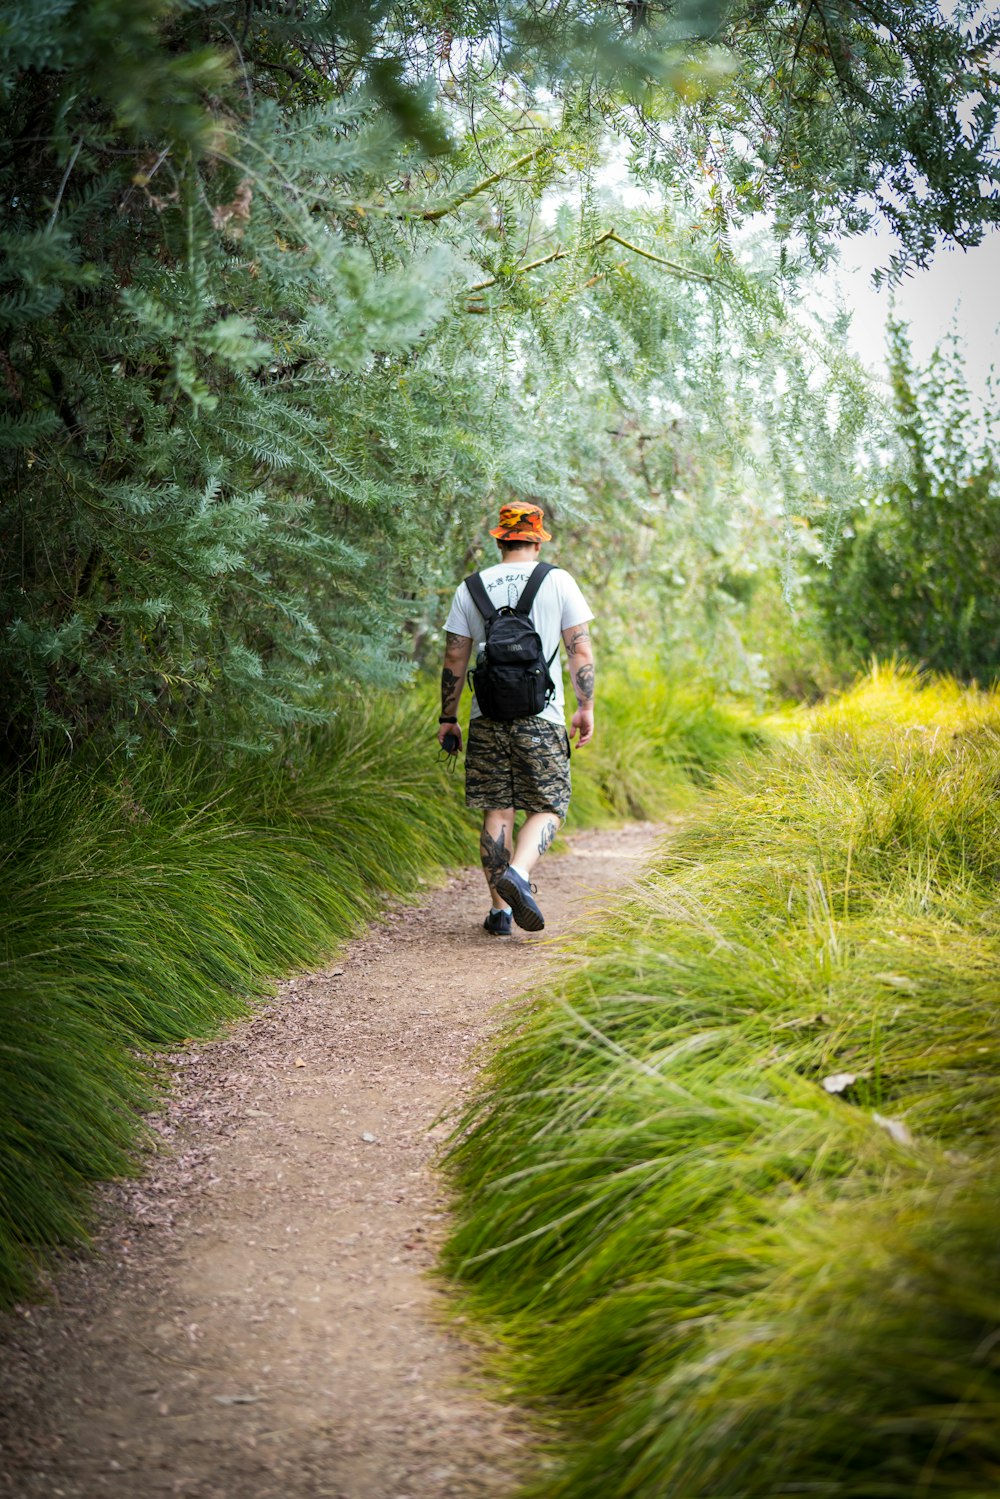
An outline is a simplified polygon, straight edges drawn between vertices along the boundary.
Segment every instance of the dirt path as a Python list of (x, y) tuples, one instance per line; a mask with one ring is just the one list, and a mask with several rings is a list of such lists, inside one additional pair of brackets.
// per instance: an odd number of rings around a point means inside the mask
[(220, 1499), (498, 1499), (509, 1490), (525, 1447), (516, 1419), (477, 1393), (474, 1358), (438, 1315), (440, 1294), (425, 1275), (442, 1230), (442, 1200), (431, 1162), (444, 1131), (433, 1123), (469, 1086), (471, 1052), (496, 1022), (495, 1005), (514, 996), (553, 956), (545, 941), (635, 874), (657, 830), (631, 827), (576, 836), (567, 855), (547, 861), (539, 888), (549, 930), (539, 938), (490, 939), (479, 927), (486, 906), (479, 871), (463, 873), (418, 909), (392, 914), (326, 971), (282, 985), (275, 1001), (221, 1042), (194, 1047), (177, 1056), (177, 1085), (158, 1126), (166, 1145), (143, 1182), (111, 1190), (101, 1256), (66, 1268), (53, 1305), (23, 1311), (0, 1326), (0, 1493), (55, 1499), (132, 1499), (159, 1494)]

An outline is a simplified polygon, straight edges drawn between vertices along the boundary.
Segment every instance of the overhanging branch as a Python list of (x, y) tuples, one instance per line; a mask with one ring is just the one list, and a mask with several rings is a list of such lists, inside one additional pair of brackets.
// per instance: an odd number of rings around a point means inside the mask
[[(719, 278), (683, 265), (660, 256), (621, 237), (614, 228), (605, 231), (577, 252), (561, 247), (516, 269), (513, 274), (519, 276), (524, 275), (544, 265), (563, 259), (574, 253), (587, 253), (595, 250), (605, 243), (613, 243), (666, 268), (673, 274), (686, 279), (693, 279), (711, 285), (721, 286), (725, 284)], [(498, 284), (501, 278), (494, 277), (474, 285), (468, 289), (468, 294), (479, 292)]]
[(697, 280), (706, 284), (721, 286), (725, 284), (717, 277), (682, 265), (660, 256), (619, 236), (616, 231), (612, 230), (601, 237), (666, 268), (679, 277)]
[(435, 222), (453, 212), (480, 194), (552, 149), (548, 143), (526, 154), (507, 167), (492, 174), (449, 203), (436, 209), (425, 210), (420, 216), (425, 222)]

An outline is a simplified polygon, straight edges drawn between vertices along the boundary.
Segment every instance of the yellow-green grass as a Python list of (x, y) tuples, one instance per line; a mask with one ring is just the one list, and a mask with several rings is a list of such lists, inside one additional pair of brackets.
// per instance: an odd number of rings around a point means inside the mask
[(744, 704), (720, 699), (710, 687), (653, 667), (628, 662), (611, 668), (599, 678), (595, 739), (572, 757), (573, 793), (568, 828), (626, 819), (657, 820), (697, 802), (700, 791), (720, 769), (760, 747), (765, 741), (757, 718)]
[(530, 1493), (558, 1499), (757, 1499), (785, 1493), (844, 1495), (988, 1495), (1000, 1491), (1000, 1193), (998, 1082), (1000, 1071), (1000, 698), (883, 671), (811, 718), (797, 743), (756, 759), (715, 790), (658, 857), (644, 884), (572, 945), (563, 978), (542, 990), (503, 1035), (450, 1152), (459, 1216), (445, 1261), (503, 1350), (503, 1377), (546, 1418), (552, 1450)]

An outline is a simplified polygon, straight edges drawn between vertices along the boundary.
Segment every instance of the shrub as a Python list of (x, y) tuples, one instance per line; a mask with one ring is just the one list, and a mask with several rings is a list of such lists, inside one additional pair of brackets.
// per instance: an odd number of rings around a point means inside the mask
[(936, 350), (924, 372), (913, 368), (904, 328), (891, 329), (890, 360), (899, 453), (871, 503), (853, 514), (841, 553), (818, 595), (834, 650), (851, 649), (856, 658), (896, 655), (966, 680), (992, 681), (1000, 671), (1000, 609), (995, 582), (1000, 562), (1000, 468), (994, 415), (988, 410), (981, 418), (974, 409), (957, 343), (952, 339)]

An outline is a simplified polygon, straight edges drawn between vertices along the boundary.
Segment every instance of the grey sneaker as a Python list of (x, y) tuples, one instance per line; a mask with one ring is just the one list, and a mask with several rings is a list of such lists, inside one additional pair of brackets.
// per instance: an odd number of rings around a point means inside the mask
[(529, 881), (509, 867), (494, 882), (494, 890), (506, 899), (512, 907), (514, 921), (523, 929), (532, 932), (543, 931), (545, 924), (544, 916), (533, 897), (533, 888)]
[(512, 934), (512, 917), (510, 911), (491, 909), (483, 923), (484, 930), (495, 936), (506, 936)]

